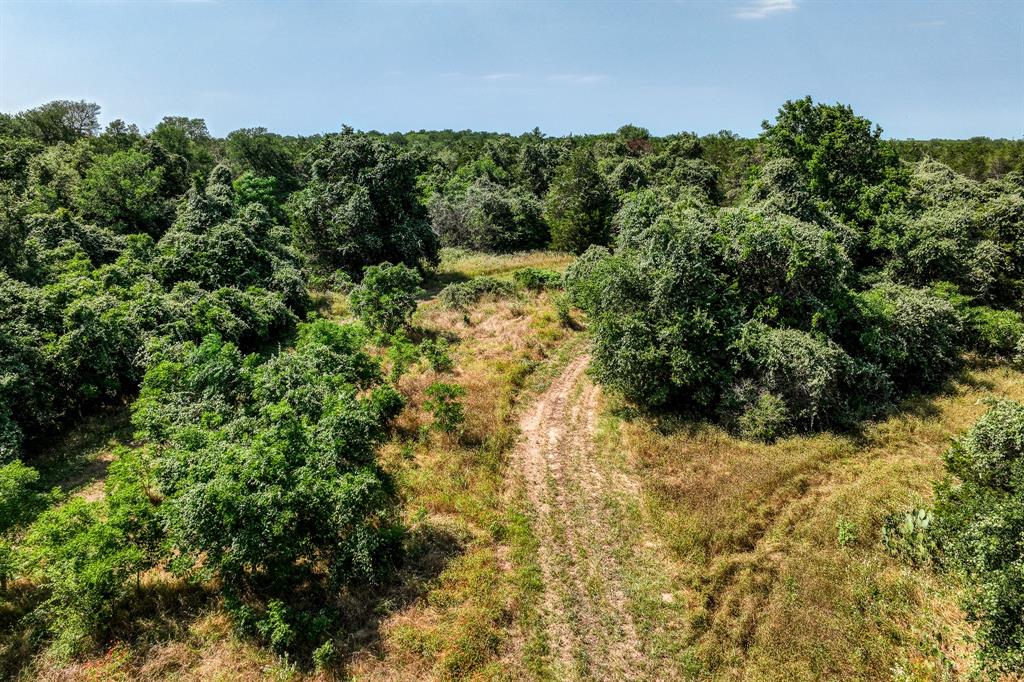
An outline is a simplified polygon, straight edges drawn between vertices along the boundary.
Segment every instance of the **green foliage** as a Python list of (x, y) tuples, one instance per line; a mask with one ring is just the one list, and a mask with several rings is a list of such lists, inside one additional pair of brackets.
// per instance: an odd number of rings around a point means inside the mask
[(601, 298), (601, 286), (605, 279), (599, 268), (609, 262), (610, 253), (607, 248), (595, 245), (590, 247), (568, 266), (563, 278), (565, 290), (570, 302), (583, 310), (590, 312), (595, 310)]
[(443, 197), (436, 193), (431, 201), (430, 212), (433, 229), (443, 246), (447, 246), (502, 253), (545, 246), (549, 241), (548, 229), (542, 218), (541, 204), (531, 192), (517, 187), (509, 188), (481, 178), (453, 197)]
[[(740, 413), (739, 427), (742, 433), (744, 422), (742, 416), (748, 414), (755, 420), (769, 420), (776, 424), (775, 436), (795, 430), (804, 431), (832, 427), (851, 427), (860, 419), (872, 417), (887, 408), (895, 391), (890, 378), (876, 366), (850, 355), (835, 342), (794, 329), (775, 329), (753, 320), (744, 325), (734, 346), (736, 379), (722, 406), (725, 415)], [(763, 395), (771, 395), (775, 398), (762, 406)], [(779, 402), (784, 409), (777, 409)]]
[(1024, 404), (998, 399), (967, 434), (955, 441), (944, 457), (949, 476), (937, 489), (935, 524), (948, 564), (963, 572), (970, 586), (970, 595), (966, 605), (968, 616), (979, 623), (980, 659), (994, 673), (1024, 670), (1024, 573), (1021, 569), (1021, 538), (1024, 534)]
[(411, 267), (437, 264), (437, 239), (416, 196), (416, 165), (412, 156), (381, 140), (362, 135), (343, 134), (324, 138), (309, 154), (306, 160), (311, 179), (306, 187), (292, 195), (289, 205), (296, 240), (317, 268), (326, 272), (343, 269), (354, 277), (364, 266), (384, 262), (403, 263)]
[(422, 279), (418, 272), (400, 263), (396, 265), (385, 263), (364, 268), (362, 282), (352, 290), (349, 296), (349, 303), (354, 314), (362, 320), (369, 328), (386, 334), (390, 334), (408, 325), (416, 308), (416, 297), (422, 293), (420, 286)]
[(551, 230), (551, 246), (556, 249), (581, 254), (592, 244), (604, 245), (609, 242), (611, 219), (616, 206), (610, 189), (598, 170), (594, 155), (589, 149), (581, 147), (573, 152), (567, 161), (558, 170), (545, 201), (544, 213)]
[(334, 581), (377, 579), (394, 562), (399, 532), (391, 483), (375, 462), (374, 451), (402, 404), (399, 395), (381, 382), (379, 366), (362, 348), (363, 338), (358, 329), (322, 321), (299, 326), (295, 348), (263, 360), (253, 355), (244, 359), (235, 347), (211, 336), (198, 346), (189, 342), (160, 348), (144, 380), (133, 418), (141, 433), (158, 444), (157, 477), (163, 500), (160, 510), (172, 544), (194, 567), (217, 574), (229, 593), (247, 586), (258, 594), (304, 579), (314, 564), (325, 569)]
[(938, 551), (935, 533), (933, 529), (934, 515), (932, 511), (922, 508), (917, 508), (903, 513), (890, 515), (885, 521), (881, 530), (881, 541), (886, 550), (892, 555), (913, 565), (924, 565), (933, 561)]
[(858, 328), (852, 344), (858, 355), (882, 369), (899, 388), (908, 390), (933, 388), (940, 384), (959, 363), (960, 347), (957, 340), (961, 330), (960, 318), (950, 303), (926, 291), (884, 282), (858, 295), (855, 302)]
[(763, 122), (762, 144), (767, 158), (787, 158), (798, 162), (811, 193), (829, 204), (842, 218), (853, 219), (858, 217), (864, 193), (869, 187), (883, 182), (889, 170), (898, 166), (898, 159), (892, 147), (881, 140), (881, 129), (866, 119), (855, 115), (849, 106), (817, 104), (807, 97), (799, 100), (787, 101), (779, 110), (774, 123)]
[(454, 362), (450, 354), (450, 344), (443, 338), (439, 337), (434, 339), (425, 339), (420, 343), (419, 350), (420, 354), (427, 360), (432, 370), (439, 373), (450, 371), (454, 366)]
[(35, 469), (16, 460), (0, 467), (0, 535), (31, 517), (44, 500), (44, 496), (40, 495), (36, 487), (40, 476)]
[(145, 232), (157, 237), (165, 230), (173, 213), (173, 204), (168, 195), (167, 181), (168, 170), (150, 154), (140, 149), (132, 148), (97, 158), (86, 172), (77, 189), (76, 206), (86, 218), (111, 227), (120, 233)]
[(849, 284), (853, 266), (845, 250), (838, 242), (834, 234), (812, 223), (805, 223), (781, 214), (765, 216), (742, 210), (734, 212), (723, 212), (719, 220), (732, 238), (728, 253), (747, 315), (752, 318), (794, 328), (831, 333), (838, 326), (840, 313), (850, 305)]
[[(566, 279), (571, 297), (588, 311), (593, 342), (593, 370), (599, 380), (623, 392), (628, 398), (649, 406), (665, 406), (683, 401), (706, 407), (715, 404), (724, 386), (731, 381), (732, 371), (729, 347), (735, 336), (739, 310), (735, 294), (723, 269), (724, 256), (716, 227), (698, 216), (663, 217), (640, 239), (633, 240), (612, 256), (602, 257), (600, 252), (589, 253), (584, 270), (569, 270)], [(580, 277), (589, 270), (590, 277)]]
[(530, 291), (538, 292), (543, 290), (560, 288), (562, 284), (562, 274), (553, 271), (535, 268), (525, 268), (514, 271), (513, 275), (513, 280), (520, 286)]
[(515, 294), (515, 288), (512, 282), (497, 279), (487, 276), (479, 276), (463, 282), (457, 282), (446, 286), (438, 295), (438, 301), (442, 307), (454, 310), (464, 310), (470, 305), (488, 296), (495, 298), (509, 297)]
[(48, 590), (50, 596), (38, 609), (56, 639), (54, 649), (59, 655), (68, 656), (81, 651), (110, 624), (113, 609), (130, 591), (130, 579), (146, 566), (145, 552), (129, 540), (120, 528), (104, 519), (104, 504), (73, 497), (62, 505), (42, 513), (32, 525), (25, 538), (24, 559), (28, 573)]
[(388, 342), (387, 357), (391, 365), (390, 376), (391, 383), (397, 383), (400, 378), (420, 358), (420, 347), (410, 341), (403, 331), (399, 330), (389, 336)]
[(786, 433), (791, 422), (789, 412), (783, 399), (770, 393), (761, 393), (756, 399), (750, 402), (737, 419), (738, 431), (742, 437), (753, 440), (758, 440), (771, 443)]
[(465, 421), (464, 407), (458, 399), (466, 395), (465, 389), (459, 385), (450, 383), (435, 382), (426, 389), (427, 400), (423, 404), (432, 414), (434, 419), (433, 424), (434, 428), (446, 433), (455, 433), (460, 431)]
[(1024, 319), (1019, 313), (1009, 310), (999, 310), (984, 306), (969, 307), (966, 323), (967, 331), (972, 347), (985, 355), (1011, 360), (1024, 340)]

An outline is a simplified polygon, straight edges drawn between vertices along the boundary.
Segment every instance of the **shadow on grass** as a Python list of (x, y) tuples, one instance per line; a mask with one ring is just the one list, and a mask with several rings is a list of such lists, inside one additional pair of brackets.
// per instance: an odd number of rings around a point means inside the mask
[(423, 293), (419, 296), (418, 300), (426, 300), (436, 297), (440, 291), (450, 284), (467, 281), (472, 278), (460, 272), (447, 271), (445, 272), (437, 272), (432, 275), (423, 284)]
[(40, 475), (39, 485), (44, 489), (58, 487), (66, 493), (103, 478), (110, 460), (107, 455), (117, 446), (130, 444), (132, 435), (130, 411), (125, 403), (101, 408), (83, 419), (80, 423), (48, 442), (35, 443), (25, 458), (26, 463), (36, 468)]
[[(829, 432), (849, 438), (859, 445), (866, 445), (870, 439), (870, 426), (892, 418), (914, 418), (924, 420), (936, 420), (943, 414), (937, 400), (955, 396), (967, 390), (980, 391), (992, 391), (996, 385), (990, 380), (979, 376), (979, 372), (1006, 365), (989, 359), (968, 357), (939, 384), (932, 387), (909, 392), (891, 403), (876, 405), (873, 415), (857, 419), (851, 418), (846, 421), (823, 424), (821, 428), (799, 430), (789, 435), (811, 435), (818, 433)], [(667, 436), (678, 435), (693, 437), (720, 428), (736, 436), (727, 419), (714, 417), (701, 412), (692, 405), (676, 405), (659, 408), (647, 408), (629, 403), (618, 397), (610, 407), (611, 414), (627, 422), (641, 418), (649, 420), (658, 433)]]

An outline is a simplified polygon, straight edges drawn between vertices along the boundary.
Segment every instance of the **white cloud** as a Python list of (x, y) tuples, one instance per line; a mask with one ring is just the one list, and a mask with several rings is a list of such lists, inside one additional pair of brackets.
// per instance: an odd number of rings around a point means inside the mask
[(489, 73), (491, 74), (486, 74), (481, 77), (483, 80), (492, 81), (503, 81), (512, 80), (520, 78), (520, 74), (512, 73)]
[(742, 19), (753, 19), (755, 20), (764, 19), (776, 13), (797, 10), (797, 5), (796, 0), (756, 0), (751, 4), (747, 5), (735, 12), (734, 17)]
[(924, 21), (911, 23), (910, 26), (913, 28), (938, 28), (943, 26), (946, 24), (945, 20), (941, 20)]
[(558, 74), (549, 76), (549, 80), (553, 81), (586, 84), (590, 84), (600, 82), (606, 80), (607, 76), (603, 74)]

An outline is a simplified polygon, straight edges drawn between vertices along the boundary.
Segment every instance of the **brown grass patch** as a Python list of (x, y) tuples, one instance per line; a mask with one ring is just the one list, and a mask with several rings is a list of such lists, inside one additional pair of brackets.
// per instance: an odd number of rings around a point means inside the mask
[(879, 678), (933, 679), (965, 673), (970, 666), (969, 630), (957, 605), (958, 587), (950, 576), (909, 567), (886, 555), (880, 544), (880, 528), (887, 515), (929, 502), (934, 484), (943, 474), (941, 455), (952, 437), (964, 431), (987, 409), (980, 399), (990, 395), (1024, 399), (1024, 374), (1005, 368), (978, 369), (948, 395), (918, 401), (905, 412), (868, 427), (859, 438), (829, 434), (791, 438), (769, 445), (738, 441), (717, 428), (641, 418), (620, 424), (622, 442), (640, 471), (657, 530), (679, 563), (688, 597), (688, 637), (699, 669), (715, 678), (739, 676), (748, 679), (794, 679)]

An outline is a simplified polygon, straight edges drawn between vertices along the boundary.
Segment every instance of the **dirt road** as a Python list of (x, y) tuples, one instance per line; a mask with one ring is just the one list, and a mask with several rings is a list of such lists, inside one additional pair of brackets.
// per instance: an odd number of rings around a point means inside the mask
[(652, 674), (631, 610), (627, 587), (622, 528), (613, 520), (620, 515), (617, 507), (625, 501), (639, 499), (639, 487), (625, 472), (607, 465), (595, 450), (595, 432), (597, 427), (599, 391), (584, 374), (589, 358), (585, 355), (574, 359), (521, 418), (522, 439), (516, 458), (534, 514), (534, 532), (539, 543), (538, 558), (546, 587), (542, 607), (554, 674), (560, 679), (595, 679), (610, 680), (648, 678)]

